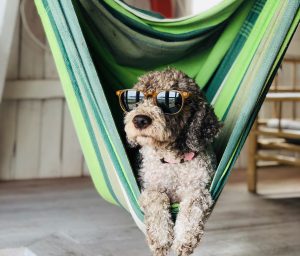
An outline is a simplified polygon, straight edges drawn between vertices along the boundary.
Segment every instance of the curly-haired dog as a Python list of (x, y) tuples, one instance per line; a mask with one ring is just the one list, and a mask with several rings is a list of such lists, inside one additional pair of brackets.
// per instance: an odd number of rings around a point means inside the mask
[[(211, 142), (218, 133), (221, 126), (211, 106), (205, 99), (204, 95), (194, 81), (185, 74), (175, 69), (169, 68), (163, 71), (151, 72), (140, 77), (134, 89), (139, 92), (143, 92), (142, 100), (138, 99), (134, 107), (128, 110), (125, 116), (125, 129), (129, 143), (134, 146), (141, 145), (142, 164), (139, 173), (142, 191), (139, 201), (145, 216), (145, 221), (148, 243), (154, 255), (167, 255), (172, 244), (177, 255), (190, 255), (199, 243), (203, 234), (204, 224), (209, 214), (213, 202), (208, 188), (215, 170), (215, 157), (210, 147)], [(170, 109), (164, 109), (159, 105), (160, 101), (172, 100), (175, 105), (174, 98), (168, 98), (164, 92), (173, 91), (180, 93), (177, 100), (179, 112), (175, 114), (166, 114)], [(170, 209), (171, 204), (179, 201), (179, 211), (175, 224), (171, 218)], [(163, 90), (159, 100), (157, 95)], [(123, 105), (131, 102), (121, 102)], [(187, 98), (183, 99), (184, 94)]]

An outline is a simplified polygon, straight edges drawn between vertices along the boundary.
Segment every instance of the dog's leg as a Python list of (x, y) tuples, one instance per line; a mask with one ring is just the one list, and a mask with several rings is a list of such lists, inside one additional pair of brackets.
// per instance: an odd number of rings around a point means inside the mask
[(209, 216), (211, 207), (213, 203), (209, 191), (207, 190), (203, 191), (197, 190), (188, 192), (182, 199), (179, 210), (174, 230), (175, 234), (175, 239), (173, 244), (173, 248), (177, 255), (184, 256), (190, 255), (198, 245), (204, 232), (204, 225), (206, 220)]
[(171, 218), (170, 209), (170, 201), (166, 193), (162, 193), (157, 191), (151, 190), (144, 190), (141, 195), (139, 201), (145, 217), (144, 221), (145, 223), (147, 234), (147, 240), (150, 248), (155, 256), (164, 256), (168, 254), (170, 248), (173, 241), (173, 228), (174, 224)]

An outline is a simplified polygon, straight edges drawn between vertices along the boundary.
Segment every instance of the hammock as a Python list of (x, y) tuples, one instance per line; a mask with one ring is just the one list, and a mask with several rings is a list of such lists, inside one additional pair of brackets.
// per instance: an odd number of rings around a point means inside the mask
[[(140, 229), (144, 231), (143, 216), (137, 201), (140, 191), (136, 178), (134, 164), (135, 152), (127, 148), (122, 127), (122, 114), (114, 91), (130, 87), (136, 82), (137, 77), (150, 70), (159, 70), (169, 66), (180, 69), (195, 79), (214, 107), (217, 115), (225, 124), (220, 136), (213, 144), (218, 158), (218, 166), (210, 190), (213, 198), (217, 200), (246, 139), (252, 124), (257, 114), (300, 19), (299, 0), (282, 1), (264, 0), (225, 0), (205, 11), (189, 17), (171, 20), (162, 18), (150, 12), (146, 12), (133, 8), (118, 0), (64, 0), (60, 1), (46, 0), (35, 0), (44, 27), (53, 53), (68, 104), (86, 161), (96, 188), (103, 198), (128, 210)], [(175, 204), (172, 209), (176, 213), (177, 208)]]

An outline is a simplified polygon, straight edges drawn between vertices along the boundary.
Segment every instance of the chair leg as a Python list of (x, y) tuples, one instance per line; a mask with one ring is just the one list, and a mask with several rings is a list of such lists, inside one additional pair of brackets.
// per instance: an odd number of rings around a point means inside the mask
[(252, 164), (250, 167), (250, 163), (247, 170), (247, 179), (248, 187), (248, 191), (252, 193), (256, 193), (257, 191), (257, 173), (256, 164)]
[(256, 193), (257, 191), (257, 168), (256, 164), (257, 144), (257, 137), (256, 133), (257, 127), (257, 119), (253, 125), (251, 133), (250, 131), (249, 139), (248, 158), (247, 178), (248, 187), (248, 191), (252, 193)]

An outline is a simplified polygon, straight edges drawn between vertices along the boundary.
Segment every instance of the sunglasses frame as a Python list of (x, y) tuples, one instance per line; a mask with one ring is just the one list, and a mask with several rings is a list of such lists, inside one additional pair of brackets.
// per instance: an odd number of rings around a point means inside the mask
[(152, 92), (147, 92), (134, 89), (122, 89), (124, 90), (120, 90), (116, 91), (116, 95), (117, 95), (119, 99), (119, 103), (121, 107), (121, 109), (125, 112), (129, 112), (131, 111), (127, 111), (125, 107), (122, 102), (121, 97), (122, 94), (127, 91), (136, 91), (141, 92), (144, 94), (145, 98), (147, 98), (151, 97), (153, 101), (154, 104), (159, 107), (157, 103), (157, 95), (162, 92), (173, 91), (177, 92), (181, 95), (182, 99), (182, 101), (181, 108), (175, 113), (165, 113), (164, 111), (164, 114), (169, 115), (175, 115), (181, 112), (182, 109), (184, 105), (186, 99), (191, 96), (191, 93), (186, 91), (174, 90), (163, 90)]

